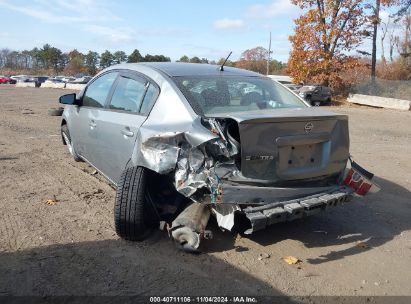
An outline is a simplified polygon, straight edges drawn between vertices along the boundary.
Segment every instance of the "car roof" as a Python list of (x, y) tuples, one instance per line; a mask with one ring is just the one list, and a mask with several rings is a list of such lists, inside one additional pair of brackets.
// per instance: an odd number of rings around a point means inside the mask
[(171, 77), (178, 76), (198, 76), (202, 75), (207, 76), (217, 76), (221, 75), (238, 76), (249, 76), (260, 77), (264, 75), (262, 75), (251, 71), (230, 67), (225, 67), (223, 72), (220, 71), (220, 65), (202, 64), (191, 63), (171, 62), (145, 62), (143, 63), (133, 63), (121, 64), (121, 68), (126, 68), (132, 70), (138, 70), (138, 66), (145, 66), (164, 73)]

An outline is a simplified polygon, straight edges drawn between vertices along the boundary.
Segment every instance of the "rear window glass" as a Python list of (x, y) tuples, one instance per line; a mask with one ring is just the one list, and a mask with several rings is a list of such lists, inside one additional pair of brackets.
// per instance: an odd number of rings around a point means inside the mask
[(211, 115), (221, 113), (225, 113), (255, 111), (263, 111), (268, 109), (285, 108), (295, 108), (308, 106), (302, 100), (279, 84), (267, 78), (261, 77), (233, 76), (186, 76), (172, 78), (195, 111), (202, 110), (197, 114)]

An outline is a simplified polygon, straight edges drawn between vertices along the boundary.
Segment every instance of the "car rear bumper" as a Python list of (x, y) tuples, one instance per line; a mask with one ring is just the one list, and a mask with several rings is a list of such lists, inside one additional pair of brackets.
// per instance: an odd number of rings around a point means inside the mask
[(339, 186), (327, 191), (291, 200), (281, 201), (259, 206), (250, 206), (245, 208), (241, 211), (251, 223), (251, 228), (243, 232), (246, 234), (250, 234), (256, 231), (261, 230), (270, 225), (281, 222), (290, 221), (315, 214), (328, 209), (331, 207), (337, 206), (351, 200), (354, 190), (345, 186)]

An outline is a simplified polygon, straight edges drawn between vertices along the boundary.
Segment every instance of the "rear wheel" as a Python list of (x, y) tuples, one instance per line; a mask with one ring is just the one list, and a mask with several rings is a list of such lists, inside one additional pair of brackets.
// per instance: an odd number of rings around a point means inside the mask
[(66, 144), (70, 154), (71, 154), (75, 161), (81, 161), (81, 159), (76, 153), (73, 147), (70, 135), (67, 124), (61, 126), (61, 133), (64, 143)]
[(117, 190), (114, 209), (115, 227), (117, 234), (122, 238), (133, 241), (141, 241), (147, 238), (156, 224), (158, 225), (159, 219), (149, 188), (149, 176), (150, 172), (148, 169), (141, 167), (132, 167), (124, 171), (120, 179)]

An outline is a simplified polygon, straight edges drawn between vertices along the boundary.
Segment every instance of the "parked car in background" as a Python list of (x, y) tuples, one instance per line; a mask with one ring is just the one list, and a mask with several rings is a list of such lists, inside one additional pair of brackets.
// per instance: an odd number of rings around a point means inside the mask
[(76, 78), (74, 77), (63, 77), (61, 80), (66, 83), (76, 80)]
[(12, 77), (4, 76), (0, 76), (0, 84), (15, 84), (16, 82), (17, 81), (11, 78)]
[(79, 77), (71, 81), (69, 81), (69, 83), (82, 84), (86, 84), (93, 78), (90, 76), (81, 76), (83, 77)]
[(9, 77), (11, 78), (17, 82), (23, 82), (30, 77), (26, 75), (17, 75)]
[(306, 86), (302, 86), (299, 90), (299, 95), (309, 103), (314, 106), (316, 106), (327, 105), (331, 103), (332, 93), (330, 88), (325, 86), (317, 85), (308, 85)]
[(131, 240), (143, 240), (160, 221), (170, 222), (169, 234), (186, 250), (196, 250), (211, 214), (216, 216), (218, 225), (227, 231), (242, 223), (246, 235), (272, 224), (308, 216), (349, 200), (353, 191), (342, 184), (349, 155), (348, 116), (314, 108), (279, 83), (259, 74), (241, 69), (204, 64), (176, 63), (141, 63), (116, 65), (106, 69), (94, 77), (80, 94), (68, 94), (60, 97), (60, 103), (65, 104), (60, 130), (64, 143), (75, 160), (83, 160), (92, 165), (117, 188), (114, 212), (116, 232), (123, 238)]
[(298, 90), (302, 87), (302, 84), (294, 84), (293, 82), (293, 78), (289, 76), (283, 75), (268, 75), (268, 77), (278, 82), (298, 94)]
[(32, 77), (28, 77), (24, 82), (34, 82), (36, 87), (40, 87), (40, 85), (46, 81), (49, 77), (47, 76), (30, 76)]
[(53, 77), (49, 78), (44, 82), (47, 83), (62, 83), (63, 81), (61, 79)]

